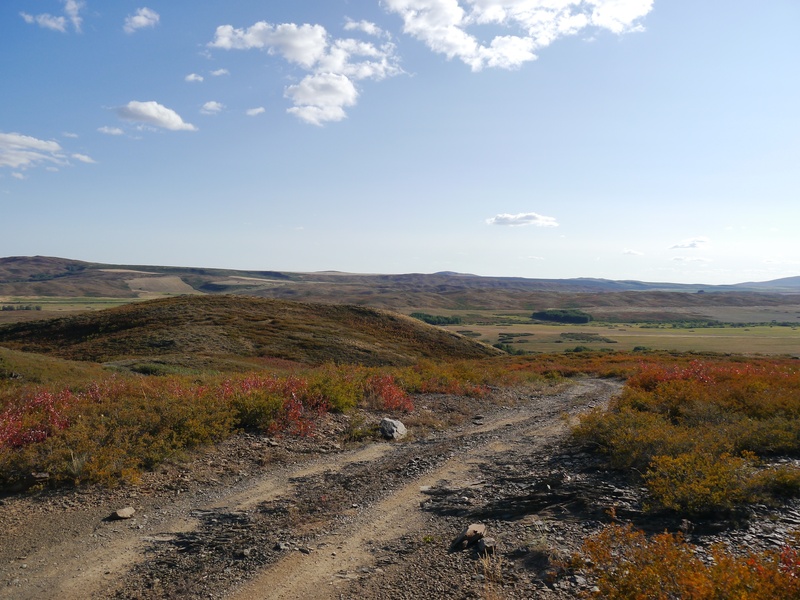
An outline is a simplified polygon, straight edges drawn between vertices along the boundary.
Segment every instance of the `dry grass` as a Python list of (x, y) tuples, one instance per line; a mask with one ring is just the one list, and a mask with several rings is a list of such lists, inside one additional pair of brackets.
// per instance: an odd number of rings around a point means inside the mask
[[(184, 362), (183, 367), (192, 370), (185, 357), (223, 359), (219, 366), (235, 358), (277, 358), (309, 364), (330, 362), (372, 365), (409, 365), (422, 358), (443, 359), (489, 357), (499, 353), (493, 349), (463, 337), (400, 315), (357, 306), (312, 304), (235, 296), (189, 296), (135, 303), (112, 309), (51, 320), (0, 326), (0, 344), (14, 349), (47, 354), (63, 358), (101, 362), (159, 358), (163, 363)], [(205, 362), (202, 369), (214, 368)]]

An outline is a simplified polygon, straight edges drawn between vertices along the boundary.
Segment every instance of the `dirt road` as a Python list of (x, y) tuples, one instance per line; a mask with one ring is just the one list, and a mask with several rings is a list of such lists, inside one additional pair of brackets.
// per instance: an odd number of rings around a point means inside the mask
[[(145, 478), (140, 486), (125, 490), (52, 492), (32, 497), (6, 497), (0, 506), (0, 598), (28, 599), (143, 598), (226, 598), (237, 600), (316, 598), (496, 598), (575, 597), (588, 583), (558, 571), (556, 558), (568, 554), (595, 523), (586, 518), (612, 504), (626, 503), (626, 491), (610, 486), (585, 485), (587, 457), (564, 448), (568, 416), (607, 401), (619, 388), (618, 382), (586, 378), (555, 392), (505, 391), (498, 403), (485, 405), (465, 398), (467, 417), (460, 425), (409, 439), (401, 442), (380, 442), (345, 450), (334, 440), (295, 442), (242, 435), (190, 463), (170, 465)], [(473, 550), (451, 551), (450, 542), (465, 525), (480, 521), (498, 544), (495, 554), (483, 559)], [(129, 520), (108, 520), (113, 510), (133, 506), (137, 514)], [(459, 399), (431, 397), (420, 401), (450, 405)]]

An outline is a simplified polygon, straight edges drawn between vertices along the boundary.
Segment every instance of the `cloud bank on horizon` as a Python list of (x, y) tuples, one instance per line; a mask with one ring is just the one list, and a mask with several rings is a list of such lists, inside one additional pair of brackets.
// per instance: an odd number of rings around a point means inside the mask
[(539, 227), (558, 227), (557, 221), (554, 217), (544, 216), (534, 212), (529, 213), (509, 214), (499, 214), (494, 217), (487, 219), (487, 224), (492, 225), (508, 226), (515, 227), (532, 225)]

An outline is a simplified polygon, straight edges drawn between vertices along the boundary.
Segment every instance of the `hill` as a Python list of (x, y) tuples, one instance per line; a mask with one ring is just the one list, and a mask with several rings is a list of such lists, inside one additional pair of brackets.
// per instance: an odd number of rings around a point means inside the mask
[(242, 271), (193, 267), (176, 267), (102, 264), (42, 256), (18, 257), (0, 258), (0, 297), (77, 297), (142, 298), (160, 297), (166, 294), (236, 294), (330, 302), (342, 302), (396, 308), (422, 306), (449, 308), (487, 308), (519, 306), (522, 295), (536, 293), (599, 294), (633, 292), (748, 292), (775, 293), (800, 292), (800, 277), (790, 277), (773, 281), (722, 286), (692, 285), (584, 278), (570, 279), (534, 279), (519, 277), (486, 277), (448, 272), (428, 274), (414, 273), (392, 275), (343, 273), (332, 271), (313, 273), (293, 273), (274, 271)]
[(230, 368), (239, 361), (251, 367), (261, 359), (281, 359), (309, 364), (320, 364), (327, 361), (373, 365), (407, 365), (423, 358), (478, 358), (498, 354), (493, 348), (401, 315), (359, 306), (315, 304), (237, 296), (217, 295), (213, 296), (186, 296), (132, 303), (124, 306), (67, 317), (0, 326), (0, 344), (12, 349), (44, 354), (66, 359), (141, 365), (142, 360), (158, 359), (158, 364), (177, 365), (188, 368)]
[[(800, 297), (800, 277), (765, 282), (720, 286), (691, 285), (583, 278), (571, 279), (535, 279), (512, 277), (486, 277), (448, 272), (429, 274), (351, 274), (332, 271), (312, 273), (295, 273), (272, 271), (240, 271), (208, 268), (101, 264), (46, 257), (0, 257), (0, 301), (26, 305), (33, 298), (42, 305), (42, 312), (18, 311), (0, 313), (0, 322), (23, 321), (109, 306), (108, 299), (125, 302), (186, 294), (209, 295), (227, 294), (318, 303), (349, 304), (409, 313), (420, 310), (499, 310), (532, 311), (554, 308), (581, 308), (616, 319), (652, 318), (654, 308), (664, 307), (662, 318), (687, 318), (683, 313), (701, 319), (716, 312), (700, 309), (711, 307), (786, 307), (793, 311)], [(767, 321), (776, 318), (771, 309)]]

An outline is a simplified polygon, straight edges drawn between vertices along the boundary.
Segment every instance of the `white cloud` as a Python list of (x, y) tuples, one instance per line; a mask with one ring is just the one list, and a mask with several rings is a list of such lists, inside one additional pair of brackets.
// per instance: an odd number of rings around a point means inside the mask
[(622, 251), (624, 255), (640, 256), (644, 256), (643, 252), (631, 249), (626, 249)]
[(87, 164), (96, 164), (96, 161), (87, 155), (78, 153), (74, 153), (70, 156), (74, 159)]
[(200, 75), (193, 73), (191, 73), (184, 78), (186, 82), (203, 82), (204, 78)]
[(19, 172), (12, 172), (11, 174), (11, 178), (12, 177), (19, 180), (24, 180), (25, 178), (24, 174), (23, 174)]
[(174, 131), (182, 130), (193, 131), (198, 130), (194, 125), (184, 122), (182, 118), (174, 111), (154, 101), (141, 102), (139, 101), (131, 101), (126, 105), (117, 109), (117, 113), (120, 118), (131, 121), (143, 123)]
[(65, 8), (64, 10), (77, 33), (81, 31), (82, 23), (82, 19), (79, 14), (84, 5), (84, 2), (77, 0), (65, 0)]
[(323, 26), (304, 24), (300, 26), (292, 23), (274, 25), (261, 21), (246, 29), (236, 29), (229, 25), (224, 25), (217, 28), (214, 41), (208, 44), (212, 47), (226, 49), (267, 49), (271, 54), (278, 53), (287, 60), (305, 67), (310, 68), (319, 58), (323, 56), (327, 45), (327, 32)]
[(534, 225), (538, 227), (557, 227), (558, 224), (555, 218), (541, 215), (537, 213), (531, 212), (530, 213), (508, 214), (499, 214), (485, 221), (490, 225), (515, 226), (523, 226)]
[(41, 163), (62, 165), (67, 163), (60, 145), (54, 141), (47, 141), (16, 133), (0, 133), (0, 167), (8, 167), (14, 169), (23, 169), (36, 166)]
[(375, 24), (366, 20), (356, 21), (348, 18), (344, 27), (345, 31), (359, 31), (375, 37), (389, 37), (389, 34)]
[(201, 109), (201, 112), (208, 115), (217, 114), (224, 109), (224, 105), (216, 101), (210, 101), (205, 103)]
[(690, 238), (677, 243), (670, 247), (670, 249), (698, 249), (706, 247), (711, 241), (706, 237), (700, 237)]
[(150, 27), (154, 27), (160, 22), (160, 15), (151, 9), (145, 7), (143, 8), (139, 8), (134, 15), (130, 15), (126, 17), (123, 29), (126, 33), (131, 34), (140, 29)]
[(352, 81), (345, 76), (331, 73), (324, 73), (306, 76), (298, 85), (289, 86), (286, 90), (286, 96), (292, 99), (295, 106), (287, 111), (310, 124), (320, 125), (328, 121), (339, 121), (347, 117), (343, 107), (351, 106), (356, 103), (358, 93)]
[(104, 126), (97, 129), (100, 132), (109, 135), (122, 135), (125, 133), (121, 128), (115, 127)]
[(66, 18), (62, 16), (57, 17), (49, 14), (42, 14), (35, 16), (22, 12), (19, 15), (29, 24), (37, 24), (41, 27), (62, 32), (66, 32)]
[[(308, 72), (298, 83), (287, 86), (284, 96), (292, 100), (294, 106), (286, 111), (309, 123), (317, 125), (346, 118), (345, 108), (355, 105), (360, 93), (355, 83), (369, 78), (378, 81), (401, 73), (394, 45), (389, 42), (377, 45), (373, 43), (351, 38), (330, 39), (324, 27), (317, 25), (287, 23), (276, 25), (264, 22), (259, 22), (246, 29), (236, 29), (229, 25), (219, 26), (210, 47), (228, 50), (261, 49), (278, 56)], [(379, 28), (371, 28), (366, 21), (353, 25), (347, 24), (350, 30), (380, 32)]]
[(44, 28), (62, 32), (66, 32), (68, 22), (71, 23), (75, 31), (81, 33), (82, 21), (80, 14), (80, 10), (84, 7), (84, 2), (77, 0), (64, 0), (64, 11), (66, 16), (55, 16), (48, 13), (39, 14), (35, 16), (21, 11), (20, 15), (28, 24), (36, 24)]
[(228, 75), (230, 74), (229, 70), (225, 68), (221, 68), (211, 72), (211, 75), (217, 77), (221, 76)]
[(266, 108), (262, 107), (257, 107), (255, 108), (247, 109), (246, 111), (246, 115), (249, 116), (256, 116), (264, 113)]
[[(388, 11), (401, 15), (404, 23), (404, 32), (420, 40), (435, 52), (443, 54), (449, 59), (459, 58), (475, 72), (487, 67), (512, 69), (536, 58), (536, 51), (549, 45), (560, 38), (577, 34), (589, 28), (605, 29), (617, 34), (642, 30), (640, 20), (652, 10), (653, 0), (384, 0)], [(493, 25), (512, 30), (512, 35), (497, 35), (486, 44), (467, 30), (480, 25)]]

